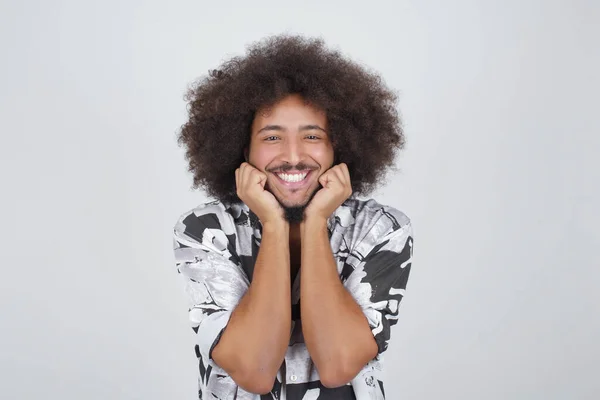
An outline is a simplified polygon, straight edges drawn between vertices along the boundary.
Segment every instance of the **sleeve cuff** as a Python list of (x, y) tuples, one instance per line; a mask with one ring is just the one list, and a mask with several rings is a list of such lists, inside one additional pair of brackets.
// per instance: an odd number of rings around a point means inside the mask
[(218, 343), (228, 323), (232, 313), (228, 311), (221, 311), (219, 312), (215, 312), (203, 319), (197, 333), (197, 342), (200, 354), (204, 360), (212, 360), (212, 352)]

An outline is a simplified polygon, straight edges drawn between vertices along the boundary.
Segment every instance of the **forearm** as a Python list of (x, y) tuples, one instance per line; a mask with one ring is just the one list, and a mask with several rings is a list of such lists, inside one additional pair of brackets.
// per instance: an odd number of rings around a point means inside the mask
[(376, 355), (376, 346), (366, 318), (358, 304), (341, 283), (331, 249), (325, 220), (307, 220), (302, 226), (302, 252), (301, 297), (302, 301), (301, 314), (304, 337), (309, 352), (319, 371), (322, 380), (330, 381), (334, 387), (338, 378), (351, 379), (369, 359)]
[[(280, 239), (289, 237), (289, 226), (285, 223), (263, 226), (261, 245), (254, 269), (252, 283), (234, 311), (218, 345), (214, 348), (213, 357), (218, 365), (227, 371), (235, 380), (246, 381), (257, 381), (271, 380), (271, 385), (282, 363), (289, 341), (291, 325), (289, 241)], [(244, 386), (240, 381), (236, 383)]]

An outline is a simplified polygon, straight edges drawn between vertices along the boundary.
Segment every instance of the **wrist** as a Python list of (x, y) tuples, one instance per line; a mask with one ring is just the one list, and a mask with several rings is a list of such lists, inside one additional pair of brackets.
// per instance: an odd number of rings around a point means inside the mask
[(284, 235), (289, 236), (289, 223), (285, 219), (281, 218), (276, 218), (274, 219), (265, 221), (261, 221), (263, 236), (264, 233), (271, 234)]
[(287, 223), (284, 217), (283, 210), (277, 209), (268, 209), (270, 210), (265, 210), (259, 214), (255, 212), (263, 227), (266, 225), (275, 227), (280, 228)]
[(327, 229), (328, 218), (323, 217), (318, 215), (307, 215), (300, 225), (301, 230), (303, 233), (309, 231), (315, 231), (320, 230)]

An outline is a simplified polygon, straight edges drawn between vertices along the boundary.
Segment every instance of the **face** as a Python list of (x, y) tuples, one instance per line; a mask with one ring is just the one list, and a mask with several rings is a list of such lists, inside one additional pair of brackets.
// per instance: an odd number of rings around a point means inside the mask
[(334, 156), (333, 148), (327, 132), (327, 119), (324, 112), (306, 103), (300, 95), (290, 95), (267, 109), (259, 110), (256, 114), (251, 129), (251, 138), (248, 153), (248, 162), (268, 176), (265, 188), (273, 194), (284, 208), (292, 208), (305, 207), (312, 197), (320, 187), (318, 179), (325, 171), (332, 167)]

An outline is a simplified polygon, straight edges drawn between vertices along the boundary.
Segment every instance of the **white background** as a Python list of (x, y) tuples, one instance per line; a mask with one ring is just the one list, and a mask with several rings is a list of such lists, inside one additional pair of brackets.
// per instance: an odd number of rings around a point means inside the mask
[(599, 130), (600, 6), (596, 1), (302, 1), (34, 1), (0, 3), (0, 157), (1, 161), (0, 396), (4, 399), (195, 399), (197, 368), (185, 302), (173, 262), (171, 232), (178, 216), (206, 199), (201, 193), (190, 191), (191, 175), (174, 137), (187, 116), (183, 96), (188, 85), (230, 56), (242, 54), (246, 45), (269, 34), (288, 32), (323, 36), (331, 46), (380, 72), (390, 86), (399, 91), (408, 147), (398, 161), (399, 170), (374, 197), (405, 212), (414, 221), (415, 255), (408, 290), (386, 359), (386, 389), (389, 399), (597, 399), (600, 394), (600, 295)]

